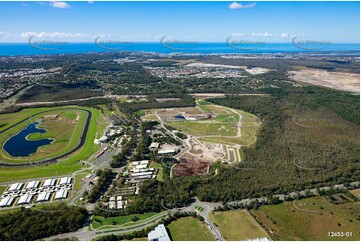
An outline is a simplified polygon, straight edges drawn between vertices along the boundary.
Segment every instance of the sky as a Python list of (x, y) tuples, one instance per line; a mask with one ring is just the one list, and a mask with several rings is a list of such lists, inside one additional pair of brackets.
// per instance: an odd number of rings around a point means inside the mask
[(360, 2), (91, 2), (70, 2), (54, 1), (52, 2), (0, 2), (0, 42), (27, 42), (32, 35), (40, 40), (55, 39), (60, 41), (77, 42), (92, 42), (97, 36), (104, 40), (115, 41), (158, 42), (165, 36), (167, 40), (182, 41), (215, 42), (224, 42), (227, 38), (231, 38), (248, 41), (279, 42), (289, 42), (295, 37), (313, 41), (321, 41), (333, 43), (359, 43), (360, 37)]

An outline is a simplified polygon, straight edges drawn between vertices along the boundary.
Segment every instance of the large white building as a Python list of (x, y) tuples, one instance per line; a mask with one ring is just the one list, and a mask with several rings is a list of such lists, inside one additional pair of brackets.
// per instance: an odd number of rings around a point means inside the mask
[(164, 225), (165, 224), (161, 224), (159, 225), (149, 233), (148, 234), (148, 240), (151, 241), (171, 241), (168, 234), (166, 229)]
[(44, 187), (50, 186), (54, 186), (56, 181), (55, 179), (48, 179), (44, 181), (43, 186)]
[(25, 204), (29, 204), (30, 203), (33, 196), (34, 195), (28, 194), (24, 194), (26, 195), (22, 195), (19, 199), (17, 203), (19, 205)]
[(64, 177), (60, 179), (59, 185), (71, 184), (69, 183), (71, 183), (71, 179), (73, 178), (70, 177)]
[(23, 185), (23, 183), (16, 183), (12, 184), (8, 190), (9, 191), (15, 191), (20, 190)]
[(27, 189), (37, 188), (38, 187), (40, 182), (38, 181), (33, 181), (29, 182), (26, 186), (26, 190)]
[(12, 202), (14, 201), (14, 197), (5, 197), (7, 198), (2, 198), (0, 202), (0, 207), (4, 207), (11, 206)]
[(51, 193), (47, 192), (43, 192), (39, 194), (36, 200), (36, 202), (41, 202), (48, 201), (50, 197)]
[(63, 199), (67, 198), (68, 192), (69, 191), (63, 190), (59, 190), (59, 191), (55, 193), (55, 198), (53, 199), (57, 200), (59, 199)]

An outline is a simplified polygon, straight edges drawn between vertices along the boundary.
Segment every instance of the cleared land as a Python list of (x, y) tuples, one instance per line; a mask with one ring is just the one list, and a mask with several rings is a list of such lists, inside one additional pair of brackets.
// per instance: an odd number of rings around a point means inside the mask
[(254, 115), (244, 111), (213, 104), (204, 100), (198, 99), (196, 107), (179, 108), (175, 108), (152, 110), (145, 110), (143, 120), (157, 120), (188, 135), (188, 139), (184, 141), (190, 149), (187, 153), (196, 158), (202, 158), (211, 161), (216, 161), (220, 159), (231, 163), (240, 161), (239, 151), (242, 146), (251, 146), (256, 140), (256, 135), (261, 125), (260, 119)]
[[(346, 202), (342, 204), (335, 204), (330, 202), (324, 197), (316, 197), (304, 199), (293, 202), (287, 202), (277, 205), (263, 206), (251, 212), (264, 227), (266, 227), (269, 233), (274, 240), (304, 240), (308, 241), (317, 240), (348, 240), (359, 241), (360, 237), (359, 222), (360, 214), (358, 202)], [(335, 237), (329, 236), (329, 232), (351, 232), (352, 236)]]
[(212, 234), (206, 225), (202, 222), (195, 218), (191, 217), (185, 217), (177, 220), (171, 223), (167, 226), (171, 236), (171, 239), (175, 241), (213, 241), (215, 240)]
[(291, 78), (297, 81), (310, 84), (322, 86), (339, 90), (354, 92), (360, 92), (360, 75), (355, 73), (335, 72), (331, 72), (323, 70), (317, 69), (304, 69), (297, 71), (288, 71), (292, 76)]
[(227, 240), (233, 240), (237, 241), (242, 240), (249, 240), (259, 238), (270, 238), (267, 234), (263, 229), (253, 218), (247, 211), (243, 210), (236, 210), (238, 211), (233, 211), (215, 212), (210, 215), (210, 218), (219, 229), (223, 237)]

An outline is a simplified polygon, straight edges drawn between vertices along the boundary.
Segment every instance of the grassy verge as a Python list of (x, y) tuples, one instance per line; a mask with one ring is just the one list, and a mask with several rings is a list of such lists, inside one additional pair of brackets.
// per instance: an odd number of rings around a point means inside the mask
[(248, 240), (260, 238), (269, 238), (266, 232), (262, 228), (252, 217), (247, 211), (241, 210), (236, 210), (238, 211), (233, 211), (215, 212), (210, 215), (210, 218), (213, 222), (219, 229), (223, 237), (227, 240)]
[(92, 225), (93, 229), (97, 229), (101, 227), (102, 226), (106, 226), (109, 228), (108, 226), (116, 226), (123, 225), (127, 223), (133, 224), (132, 223), (136, 224), (136, 223), (149, 218), (157, 214), (158, 213), (152, 212), (150, 213), (138, 214), (126, 215), (128, 216), (112, 217), (106, 218), (99, 216), (93, 216), (92, 221), (93, 219)]
[(171, 236), (171, 239), (175, 241), (213, 241), (215, 240), (211, 232), (205, 224), (197, 219), (192, 217), (185, 217), (177, 220), (171, 223), (167, 226)]

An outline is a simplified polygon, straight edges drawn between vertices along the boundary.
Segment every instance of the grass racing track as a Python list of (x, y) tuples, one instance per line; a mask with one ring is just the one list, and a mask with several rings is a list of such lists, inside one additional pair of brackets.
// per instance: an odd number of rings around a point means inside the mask
[[(80, 137), (75, 145), (72, 149), (50, 158), (35, 161), (31, 162), (15, 163), (11, 161), (2, 162), (0, 166), (0, 183), (5, 182), (19, 180), (24, 180), (32, 178), (59, 176), (72, 173), (82, 168), (82, 164), (78, 160), (85, 160), (92, 154), (98, 150), (99, 146), (94, 144), (93, 140), (101, 135), (103, 127), (97, 125), (98, 121), (97, 121), (101, 114), (100, 110), (90, 108), (75, 106), (67, 106), (65, 107), (45, 108), (25, 109), (16, 113), (8, 114), (8, 119), (11, 121), (6, 125), (0, 125), (0, 135), (11, 129), (16, 128), (27, 123), (31, 118), (45, 113), (54, 111), (75, 110), (87, 113), (87, 117), (84, 121), (82, 132), (78, 131), (79, 135), (76, 137)], [(0, 121), (6, 121), (6, 116), (0, 115)]]

